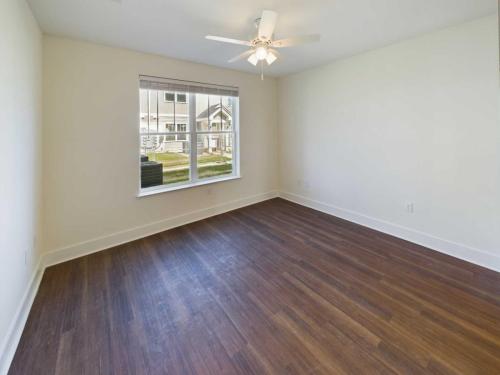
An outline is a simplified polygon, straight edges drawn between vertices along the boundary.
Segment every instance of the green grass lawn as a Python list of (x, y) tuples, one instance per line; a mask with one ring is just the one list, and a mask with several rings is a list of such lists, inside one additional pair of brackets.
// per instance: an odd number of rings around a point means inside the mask
[[(163, 184), (171, 184), (189, 180), (189, 155), (187, 154), (165, 152), (167, 153), (148, 153), (149, 160), (159, 162), (163, 164)], [(232, 172), (231, 158), (229, 157), (218, 154), (208, 154), (198, 156), (198, 178), (206, 178), (220, 175), (229, 174)], [(202, 166), (203, 165), (209, 163), (221, 163), (217, 165)], [(174, 170), (168, 170), (168, 168), (175, 168), (185, 166), (185, 168)]]
[(189, 164), (189, 158), (188, 154), (172, 153), (167, 152), (165, 153), (148, 153), (147, 155), (150, 161), (154, 161), (161, 162), (164, 167), (169, 167), (180, 166)]
[(230, 162), (232, 159), (228, 157), (220, 155), (213, 154), (210, 154), (206, 155), (202, 155), (198, 157), (198, 164), (211, 163), (215, 162), (218, 163)]
[[(198, 168), (198, 178), (206, 178), (220, 175), (229, 174), (232, 172), (232, 164), (226, 164), (207, 166), (203, 166)], [(163, 171), (163, 184), (169, 184), (176, 183), (189, 180), (189, 168), (184, 169), (171, 171)]]
[(187, 168), (185, 169), (170, 171), (164, 171), (163, 174), (163, 184), (169, 184), (176, 183), (189, 180), (189, 169)]
[[(165, 153), (148, 153), (149, 160), (154, 161), (161, 162), (164, 167), (170, 167), (186, 165), (186, 167), (189, 163), (189, 154), (173, 153), (167, 152)], [(208, 154), (204, 155), (198, 156), (198, 164), (213, 163), (221, 163), (231, 161), (231, 158), (217, 154)]]
[(215, 176), (219, 175), (230, 174), (232, 171), (232, 164), (220, 164), (222, 165), (211, 166), (199, 167), (198, 170), (198, 177), (201, 178), (206, 178)]

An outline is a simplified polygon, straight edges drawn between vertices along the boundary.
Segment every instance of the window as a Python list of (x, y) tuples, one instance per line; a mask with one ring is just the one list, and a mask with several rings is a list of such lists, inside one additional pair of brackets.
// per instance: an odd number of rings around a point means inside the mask
[(174, 102), (175, 98), (175, 93), (171, 93), (165, 92), (164, 94), (164, 98), (165, 102)]
[[(187, 131), (187, 124), (177, 124), (177, 132), (184, 133), (188, 132)], [(187, 134), (178, 134), (176, 137), (177, 140), (187, 140), (186, 135)]]
[(157, 192), (198, 185), (237, 177), (239, 168), (238, 143), (238, 109), (239, 101), (237, 88), (141, 76), (139, 93), (140, 99), (140, 195), (146, 195)]
[(183, 93), (179, 93), (165, 92), (164, 95), (164, 101), (167, 102), (174, 102), (174, 100), (178, 102), (179, 103), (187, 103), (187, 94)]

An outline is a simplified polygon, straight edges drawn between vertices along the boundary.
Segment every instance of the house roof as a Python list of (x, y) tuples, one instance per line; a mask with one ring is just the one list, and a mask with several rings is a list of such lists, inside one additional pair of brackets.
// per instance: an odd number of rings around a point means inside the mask
[(207, 109), (203, 111), (197, 116), (197, 120), (201, 120), (208, 119), (209, 115), (211, 120), (212, 119), (217, 115), (220, 113), (222, 107), (222, 111), (228, 118), (232, 118), (231, 113), (228, 107), (220, 104), (222, 103), (218, 103), (208, 107)]

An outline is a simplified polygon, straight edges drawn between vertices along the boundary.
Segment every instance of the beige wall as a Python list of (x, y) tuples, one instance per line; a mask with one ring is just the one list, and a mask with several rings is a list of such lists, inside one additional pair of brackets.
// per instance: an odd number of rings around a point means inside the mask
[[(52, 251), (198, 210), (272, 191), (277, 188), (277, 156), (276, 149), (277, 113), (276, 81), (268, 77), (262, 82), (258, 76), (213, 67), (51, 36), (44, 36), (43, 94), (44, 98), (44, 216), (45, 251)], [(138, 91), (138, 78), (139, 74), (236, 86), (240, 87), (240, 109), (241, 179), (146, 197), (137, 198), (139, 174), (138, 161), (139, 138), (138, 133), (139, 104)]]
[(38, 259), (37, 245), (40, 193), (41, 141), (41, 34), (37, 24), (24, 0), (1, 0), (0, 5), (0, 126), (0, 244), (0, 374), (5, 371), (18, 339), (16, 328), (21, 319), (19, 313), (29, 286), (36, 270)]
[[(394, 233), (484, 265), (500, 270), (500, 129), (498, 122), (498, 36), (496, 15), (435, 32), (281, 79), (279, 83), (279, 117), (281, 190), (351, 219)], [(414, 214), (406, 213), (407, 202), (414, 202)]]

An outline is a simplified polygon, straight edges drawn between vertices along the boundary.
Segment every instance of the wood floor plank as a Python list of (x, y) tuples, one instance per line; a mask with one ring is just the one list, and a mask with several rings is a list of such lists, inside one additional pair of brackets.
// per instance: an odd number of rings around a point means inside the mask
[(274, 199), (151, 236), (48, 268), (45, 273), (8, 374), (389, 374), (500, 374), (500, 274), (332, 216), (279, 199)]

